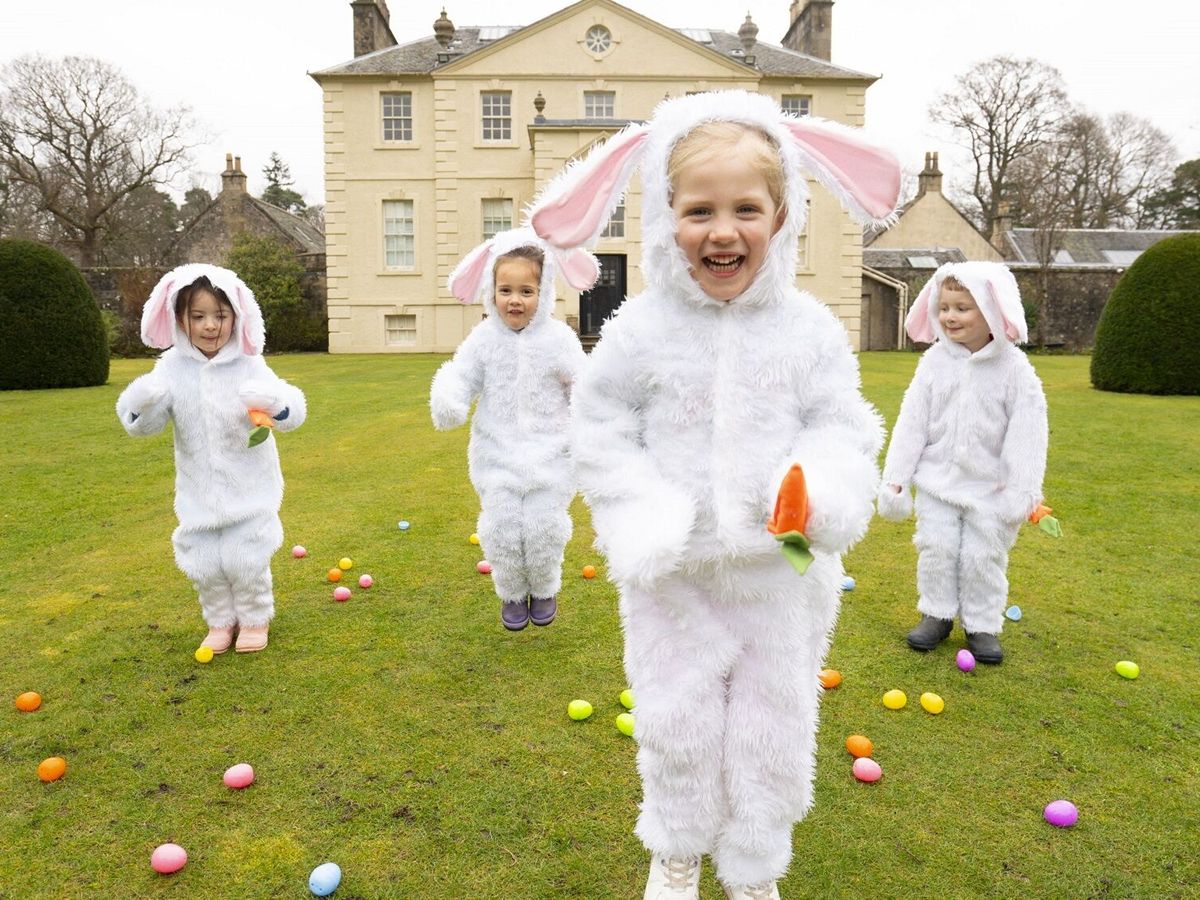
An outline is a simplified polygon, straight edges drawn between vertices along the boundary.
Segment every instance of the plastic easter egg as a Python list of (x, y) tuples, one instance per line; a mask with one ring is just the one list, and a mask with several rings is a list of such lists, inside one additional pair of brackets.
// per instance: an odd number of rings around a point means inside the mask
[(343, 570), (348, 570), (353, 567), (353, 561), (347, 557), (342, 557), (338, 563), (338, 567)]
[(334, 892), (339, 885), (342, 877), (341, 869), (336, 863), (326, 862), (316, 867), (309, 876), (309, 891), (316, 896), (326, 896)]
[(1044, 809), (1044, 817), (1047, 822), (1057, 827), (1071, 827), (1078, 821), (1079, 813), (1077, 807), (1071, 802), (1067, 800), (1056, 800), (1048, 804)]
[(593, 579), (596, 575), (596, 570), (594, 566), (589, 564), (584, 566), (582, 569), (582, 576), (586, 579)]
[(55, 781), (63, 777), (67, 768), (67, 764), (64, 758), (58, 757), (51, 757), (42, 761), (39, 765), (37, 771), (40, 780), (47, 783)]
[(567, 709), (568, 714), (571, 719), (577, 721), (581, 721), (586, 719), (591, 716), (593, 709), (592, 705), (588, 701), (580, 699), (576, 699), (569, 702)]
[(255, 774), (251, 765), (246, 763), (239, 763), (228, 768), (223, 775), (223, 781), (225, 785), (233, 789), (243, 789), (252, 784), (255, 779)]
[(970, 672), (975, 668), (976, 664), (975, 658), (970, 650), (963, 648), (958, 651), (956, 655), (956, 664), (959, 669), (964, 672)]
[(616, 716), (615, 721), (616, 728), (625, 736), (632, 737), (634, 733), (635, 723), (635, 717), (630, 713), (626, 712)]
[(183, 868), (187, 861), (187, 852), (180, 846), (173, 843), (164, 843), (155, 848), (151, 856), (151, 867), (160, 874), (171, 874)]
[(857, 758), (870, 757), (873, 752), (873, 744), (870, 739), (862, 735), (853, 734), (847, 737), (845, 744), (847, 751), (853, 756)]
[(629, 689), (625, 689), (620, 693), (619, 698), (620, 703), (628, 710), (632, 709), (634, 706), (634, 697), (633, 692)]
[(334, 567), (328, 570), (327, 575), (327, 581), (335, 583), (341, 581), (343, 574), (342, 569)]
[(843, 577), (841, 584), (841, 590), (845, 592), (854, 590), (856, 586), (856, 580), (852, 577), (848, 575)]
[(29, 691), (18, 695), (15, 701), (16, 709), (25, 712), (29, 712), (37, 710), (41, 706), (42, 699), (39, 693), (33, 691)]
[(880, 765), (875, 761), (868, 757), (861, 757), (854, 760), (852, 771), (855, 778), (863, 782), (870, 783), (878, 781), (882, 776), (882, 770)]
[(1022, 611), (1020, 607), (1014, 604), (1008, 607), (1005, 612), (1005, 616), (1012, 621), (1020, 621), (1022, 617)]
[(358, 581), (360, 587), (364, 589), (371, 588), (374, 582), (372, 576), (368, 574), (362, 574)]
[(206, 645), (202, 645), (194, 651), (194, 657), (197, 662), (204, 664), (211, 662), (215, 656), (212, 647)]
[(843, 679), (841, 674), (838, 670), (826, 668), (821, 670), (819, 674), (819, 680), (823, 688), (827, 690), (835, 688), (841, 684)]
[(398, 529), (402, 531), (407, 531), (410, 527), (410, 523), (406, 520), (402, 520), (398, 522)]
[(930, 692), (923, 692), (920, 697), (920, 704), (926, 711), (934, 715), (939, 714), (944, 710), (945, 706), (944, 699), (937, 694)]
[(292, 548), (292, 557), (298, 559), (303, 558), (307, 556), (307, 549), (300, 545), (297, 545)]
[(478, 572), (485, 575), (491, 574), (492, 570), (491, 564), (486, 560), (482, 560), (478, 562), (476, 567)]
[(344, 586), (339, 586), (334, 589), (332, 598), (339, 602), (344, 602), (349, 600), (351, 596), (351, 592), (350, 589)]
[(896, 689), (888, 690), (883, 696), (882, 701), (885, 707), (892, 710), (898, 710), (904, 707), (908, 701), (906, 695), (903, 691)]
[(1115, 664), (1114, 670), (1121, 676), (1127, 679), (1136, 679), (1140, 673), (1140, 668), (1137, 663), (1127, 660), (1121, 660)]
[(472, 545), (480, 545), (480, 539), (477, 533), (472, 533), (469, 538), (469, 543)]

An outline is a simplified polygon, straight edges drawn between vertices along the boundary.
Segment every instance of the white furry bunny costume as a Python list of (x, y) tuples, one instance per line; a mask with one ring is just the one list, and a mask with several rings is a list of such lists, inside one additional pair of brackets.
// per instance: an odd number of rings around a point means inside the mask
[[(535, 204), (531, 224), (548, 242), (570, 248), (597, 237), (635, 168), (640, 168), (643, 190), (642, 265), (647, 287), (608, 321), (575, 392), (572, 454), (610, 576), (620, 588), (627, 674), (636, 698), (636, 736), (644, 796), (636, 832), (654, 855), (679, 858), (712, 853), (720, 879), (728, 885), (750, 884), (779, 877), (790, 863), (792, 826), (810, 808), (821, 666), (837, 615), (842, 553), (862, 536), (869, 520), (882, 438), (881, 419), (860, 394), (857, 364), (843, 327), (826, 307), (794, 286), (795, 256), (808, 193), (804, 173), (812, 173), (863, 221), (884, 221), (891, 215), (899, 187), (899, 167), (890, 155), (865, 144), (852, 128), (783, 115), (772, 98), (731, 91), (662, 101), (647, 124), (627, 128), (558, 178)], [(677, 243), (666, 167), (674, 144), (696, 126), (711, 119), (741, 122), (765, 132), (777, 143), (783, 164), (787, 215), (751, 285), (731, 302), (717, 302), (700, 290)], [(809, 536), (816, 559), (802, 578), (784, 559), (766, 527), (783, 477), (793, 462), (802, 464), (809, 490)]]
[[(157, 284), (143, 310), (141, 336), (147, 346), (166, 349), (151, 372), (134, 380), (121, 394), (115, 407), (121, 423), (131, 436), (156, 435), (173, 419), (176, 472), (175, 510), (180, 524), (172, 536), (178, 566), (197, 586), (204, 619), (210, 627), (265, 625), (274, 615), (270, 558), (284, 540), (278, 512), (282, 501), (283, 481), (274, 436), (252, 448), (247, 446), (251, 428), (247, 408), (263, 409), (273, 417), (280, 432), (295, 429), (306, 417), (305, 395), (273, 373), (261, 356), (264, 340), (263, 317), (251, 291), (232, 271), (211, 265), (190, 263), (168, 272)], [(235, 319), (230, 339), (211, 360), (194, 346), (175, 318), (177, 293), (203, 275), (225, 292), (234, 307)]]
[[(444, 431), (465, 423), (472, 400), (479, 397), (472, 421), (468, 455), (469, 475), (482, 503), (477, 529), (484, 553), (492, 565), (495, 590), (503, 602), (523, 602), (527, 597), (552, 598), (560, 591), (563, 552), (573, 530), (568, 508), (576, 491), (568, 455), (569, 392), (586, 359), (577, 336), (569, 326), (553, 318), (556, 269), (576, 288), (590, 288), (598, 274), (596, 259), (585, 251), (563, 252), (547, 246), (527, 227), (503, 232), (476, 248), (461, 261), (450, 277), (450, 291), (465, 304), (481, 296), (488, 317), (473, 328), (454, 354), (437, 372), (431, 384), (430, 405), (434, 427)], [(545, 252), (537, 308), (530, 323), (516, 332), (497, 313), (494, 295), (496, 259), (520, 246), (533, 246)]]
[[(886, 518), (904, 519), (912, 510), (908, 484), (916, 486), (919, 612), (941, 619), (959, 618), (967, 633), (1000, 634), (1007, 597), (1007, 557), (1021, 524), (1041, 501), (1048, 440), (1047, 406), (1041, 383), (1025, 354), (1015, 345), (1027, 341), (1027, 329), (1016, 280), (1005, 265), (992, 262), (964, 262), (943, 264), (920, 292), (905, 322), (913, 341), (934, 343), (922, 357), (904, 397), (886, 457), (877, 507)], [(988, 324), (993, 339), (977, 352), (947, 339), (937, 315), (942, 282), (951, 275), (968, 289)], [(888, 485), (902, 486), (898, 495)]]

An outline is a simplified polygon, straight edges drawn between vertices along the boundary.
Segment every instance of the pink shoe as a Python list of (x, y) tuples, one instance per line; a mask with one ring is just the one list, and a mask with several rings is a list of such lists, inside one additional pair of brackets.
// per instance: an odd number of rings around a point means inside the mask
[(200, 646), (207, 646), (212, 649), (214, 655), (218, 655), (227, 651), (233, 642), (235, 626), (211, 627)]
[(255, 627), (243, 626), (239, 629), (235, 650), (239, 653), (258, 652), (267, 646), (269, 624)]

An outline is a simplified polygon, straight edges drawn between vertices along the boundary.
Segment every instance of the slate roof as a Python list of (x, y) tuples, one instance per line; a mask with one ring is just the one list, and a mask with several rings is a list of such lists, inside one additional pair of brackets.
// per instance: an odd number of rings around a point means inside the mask
[(965, 262), (966, 257), (959, 248), (945, 249), (941, 248), (935, 249), (922, 248), (902, 249), (883, 248), (877, 249), (868, 247), (863, 249), (863, 264), (874, 269), (905, 269), (924, 268), (915, 266), (909, 261), (913, 257), (930, 257), (936, 262), (935, 266), (929, 267), (930, 271), (947, 262)]
[(325, 239), (323, 234), (310, 223), (302, 218), (274, 205), (255, 197), (248, 196), (249, 200), (282, 232), (305, 253), (325, 253)]
[[(1161, 230), (1081, 229), (1065, 229), (1058, 232), (1056, 244), (1070, 254), (1070, 260), (1055, 261), (1054, 266), (1127, 266), (1132, 260), (1129, 254), (1143, 251), (1159, 241), (1175, 235), (1194, 232)], [(1005, 235), (1011, 261), (1038, 264), (1036, 245), (1037, 229), (1015, 228)]]

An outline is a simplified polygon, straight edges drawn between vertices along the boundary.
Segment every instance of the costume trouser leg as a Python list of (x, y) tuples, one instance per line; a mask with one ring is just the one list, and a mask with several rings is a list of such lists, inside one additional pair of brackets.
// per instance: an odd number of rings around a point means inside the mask
[(1008, 554), (1016, 539), (1021, 524), (1007, 523), (992, 515), (985, 515), (970, 510), (965, 516), (960, 556), (959, 581), (960, 616), (964, 630), (970, 633), (1000, 634), (1003, 626), (1003, 616), (1008, 598), (1008, 581), (1007, 576)]
[(525, 494), (522, 506), (522, 532), (524, 536), (524, 559), (530, 594), (534, 597), (546, 598), (555, 596), (561, 588), (564, 551), (572, 533), (572, 523), (568, 509), (571, 497), (560, 491), (536, 490)]
[(503, 602), (523, 602), (530, 591), (524, 560), (525, 554), (522, 521), (522, 495), (516, 491), (498, 488), (481, 495), (481, 510), (477, 524), (477, 531), (484, 554), (491, 564), (494, 589)]
[(959, 589), (960, 556), (964, 526), (962, 509), (919, 490), (916, 493), (915, 507), (917, 524), (913, 541), (919, 553), (917, 566), (918, 612), (937, 618), (952, 620), (959, 615)]
[(711, 579), (667, 578), (651, 592), (623, 589), (621, 605), (626, 637), (625, 667), (636, 698), (636, 731), (643, 800), (636, 831), (648, 850), (668, 857), (712, 853), (719, 877), (728, 884), (756, 883), (782, 876), (790, 860), (792, 826), (810, 806), (818, 697), (818, 672), (838, 604), (835, 567), (817, 565), (804, 577), (815, 576), (803, 590), (794, 571), (783, 559), (758, 567), (736, 584), (718, 585)]
[(194, 584), (199, 592), (203, 617), (210, 627), (225, 627), (236, 624), (261, 625), (270, 621), (274, 612), (270, 559), (282, 543), (282, 527), (277, 515), (269, 514), (219, 529), (190, 528), (181, 524), (172, 535), (177, 565)]

